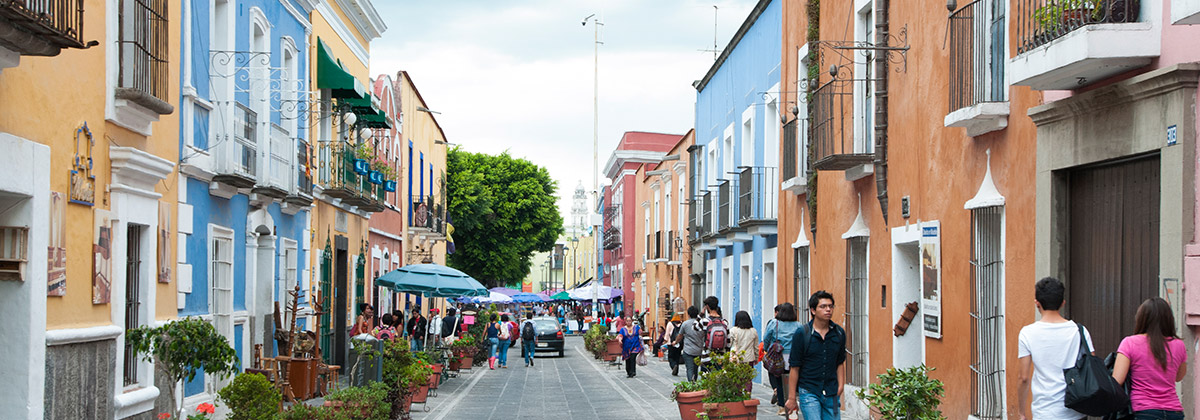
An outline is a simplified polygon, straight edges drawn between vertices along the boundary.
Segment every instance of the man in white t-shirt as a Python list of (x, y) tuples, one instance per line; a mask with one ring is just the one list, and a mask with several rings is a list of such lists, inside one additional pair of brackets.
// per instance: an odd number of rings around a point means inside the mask
[[(1035, 284), (1035, 297), (1037, 308), (1041, 316), (1040, 320), (1021, 329), (1018, 341), (1019, 372), (1020, 376), (1018, 395), (1021, 420), (1079, 420), (1087, 416), (1064, 406), (1066, 385), (1063, 373), (1064, 369), (1074, 366), (1079, 353), (1080, 341), (1079, 328), (1075, 322), (1065, 319), (1059, 311), (1064, 300), (1065, 288), (1062, 282), (1052, 277), (1045, 277)], [(1087, 340), (1089, 353), (1095, 350), (1089, 333), (1084, 327), (1083, 332)], [(1028, 396), (1031, 391), (1033, 399), (1030, 406)]]

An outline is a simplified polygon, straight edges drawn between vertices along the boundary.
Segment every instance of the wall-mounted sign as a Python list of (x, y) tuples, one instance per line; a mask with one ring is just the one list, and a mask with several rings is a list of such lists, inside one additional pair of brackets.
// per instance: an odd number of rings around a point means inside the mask
[(159, 201), (158, 228), (158, 244), (157, 248), (158, 268), (157, 279), (159, 283), (169, 283), (171, 275), (171, 268), (173, 264), (170, 257), (170, 252), (172, 243), (171, 236), (171, 228), (170, 207), (169, 203)]
[(942, 304), (940, 258), (940, 224), (936, 221), (923, 223), (920, 241), (921, 259), (922, 293), (921, 310), (923, 321), (924, 336), (941, 339), (942, 335), (942, 321), (941, 314)]
[(51, 192), (50, 199), (49, 239), (48, 250), (48, 296), (64, 296), (66, 291), (66, 259), (64, 218), (67, 198), (62, 192)]
[[(70, 173), (70, 202), (90, 206), (94, 204), (95, 188), (95, 177), (92, 173), (93, 166), (92, 151), (94, 141), (86, 123), (75, 131), (75, 150), (73, 163)], [(84, 143), (81, 151), (81, 141)]]
[(1167, 127), (1166, 134), (1166, 142), (1168, 146), (1176, 145), (1177, 141), (1177, 125), (1172, 125)]
[(100, 209), (94, 209), (93, 256), (93, 304), (106, 304), (110, 302), (111, 288), (111, 265), (113, 233), (110, 212)]

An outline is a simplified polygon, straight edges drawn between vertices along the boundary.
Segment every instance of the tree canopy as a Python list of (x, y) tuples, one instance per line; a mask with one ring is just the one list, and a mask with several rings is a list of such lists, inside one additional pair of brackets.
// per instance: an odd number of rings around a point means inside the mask
[(550, 176), (547, 170), (524, 159), (516, 159), (505, 153), (498, 155), (465, 152), (456, 148), (449, 151), (447, 190), (450, 214), (454, 227), (453, 237), (456, 251), (448, 256), (448, 264), (474, 277), (489, 287), (519, 284), (530, 272), (532, 253), (551, 251), (556, 240), (563, 231), (563, 220), (557, 205), (557, 184)]

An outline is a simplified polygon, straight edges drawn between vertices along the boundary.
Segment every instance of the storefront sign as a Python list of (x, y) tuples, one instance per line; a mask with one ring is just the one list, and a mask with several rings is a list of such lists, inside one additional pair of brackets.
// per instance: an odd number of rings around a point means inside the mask
[(922, 296), (921, 308), (924, 336), (941, 339), (942, 335), (942, 324), (941, 311), (942, 307), (940, 257), (940, 224), (936, 221), (923, 223), (920, 242), (921, 256)]

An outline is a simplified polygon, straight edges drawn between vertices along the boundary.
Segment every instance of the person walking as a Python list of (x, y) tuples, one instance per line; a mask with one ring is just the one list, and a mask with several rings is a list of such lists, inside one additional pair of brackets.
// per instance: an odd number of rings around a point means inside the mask
[(622, 340), (622, 357), (625, 361), (625, 366), (627, 374), (627, 378), (632, 378), (636, 376), (636, 360), (640, 353), (644, 351), (640, 333), (641, 329), (641, 325), (635, 325), (629, 317), (626, 317), (624, 326), (620, 328), (618, 334)]
[(1145, 300), (1139, 307), (1135, 317), (1134, 335), (1125, 337), (1119, 345), (1113, 371), (1113, 378), (1120, 384), (1131, 381), (1130, 399), (1135, 420), (1184, 420), (1183, 406), (1176, 392), (1176, 382), (1182, 381), (1187, 371), (1187, 349), (1182, 339), (1178, 337), (1173, 314), (1168, 303), (1159, 296)]
[(759, 340), (757, 331), (754, 327), (748, 311), (739, 311), (735, 314), (734, 325), (730, 332), (731, 344), (731, 351), (735, 352), (734, 359), (747, 364), (753, 365), (757, 363), (758, 359), (758, 348)]
[(536, 348), (536, 342), (537, 336), (535, 323), (531, 318), (527, 318), (523, 322), (520, 329), (523, 349), (523, 355), (526, 367), (532, 367), (534, 364), (534, 359)]
[(704, 346), (704, 333), (699, 324), (699, 310), (696, 306), (692, 306), (687, 309), (689, 319), (680, 324), (680, 332), (676, 339), (676, 343), (680, 348), (681, 357), (686, 369), (686, 379), (689, 381), (694, 381), (698, 379), (698, 370), (697, 359), (702, 354)]
[(440, 336), (442, 329), (442, 321), (443, 321), (438, 308), (432, 308), (428, 311), (430, 312), (430, 317), (426, 334), (426, 339), (425, 343), (427, 347), (431, 346), (436, 349), (439, 345)]
[(457, 317), (455, 308), (452, 307), (447, 309), (447, 316), (443, 319), (440, 331), (440, 337), (447, 347), (456, 339), (461, 327), (461, 318)]
[(844, 370), (840, 368), (845, 361), (846, 334), (842, 327), (831, 321), (835, 303), (833, 295), (821, 289), (809, 297), (808, 305), (812, 320), (795, 333), (789, 358), (788, 399), (785, 405), (787, 412), (799, 410), (806, 420), (840, 420), (840, 397), (844, 389)]
[[(770, 320), (764, 328), (763, 346), (768, 350), (777, 342), (781, 345), (785, 372), (788, 368), (787, 364), (792, 347), (792, 340), (796, 331), (802, 326), (797, 320), (796, 307), (790, 303), (786, 302), (778, 305), (774, 308), (775, 314), (774, 318)], [(768, 373), (770, 383), (774, 391), (771, 402), (779, 407), (777, 414), (782, 416), (788, 414), (785, 405), (788, 394), (784, 386), (786, 373), (782, 375), (775, 375)]]
[(498, 337), (497, 362), (501, 368), (507, 368), (507, 356), (512, 338), (512, 332), (513, 328), (508, 315), (501, 315), (501, 321), (499, 325)]
[(501, 323), (496, 322), (495, 315), (490, 315), (488, 318), (488, 324), (486, 330), (486, 337), (489, 343), (489, 351), (488, 355), (489, 369), (494, 370), (495, 368), (498, 355), (498, 349), (500, 348), (499, 335), (500, 327)]
[(413, 311), (413, 314), (410, 318), (405, 329), (408, 337), (411, 341), (411, 350), (415, 352), (423, 351), (423, 340), (425, 339), (427, 328), (427, 321), (420, 312), (421, 307), (417, 306)]
[(673, 376), (678, 376), (678, 369), (681, 362), (682, 352), (682, 344), (679, 340), (680, 335), (682, 330), (681, 325), (682, 323), (680, 314), (675, 314), (667, 325), (667, 332), (665, 333), (667, 338), (667, 359)]
[[(1019, 365), (1018, 406), (1020, 420), (1075, 420), (1085, 418), (1085, 415), (1066, 407), (1064, 402), (1066, 387), (1063, 370), (1075, 366), (1080, 350), (1081, 332), (1087, 340), (1089, 353), (1095, 351), (1087, 329), (1063, 317), (1060, 311), (1065, 295), (1065, 288), (1062, 282), (1052, 277), (1046, 277), (1035, 283), (1035, 305), (1040, 314), (1039, 320), (1022, 328), (1018, 337), (1018, 361)], [(1033, 395), (1031, 403), (1028, 395)]]

